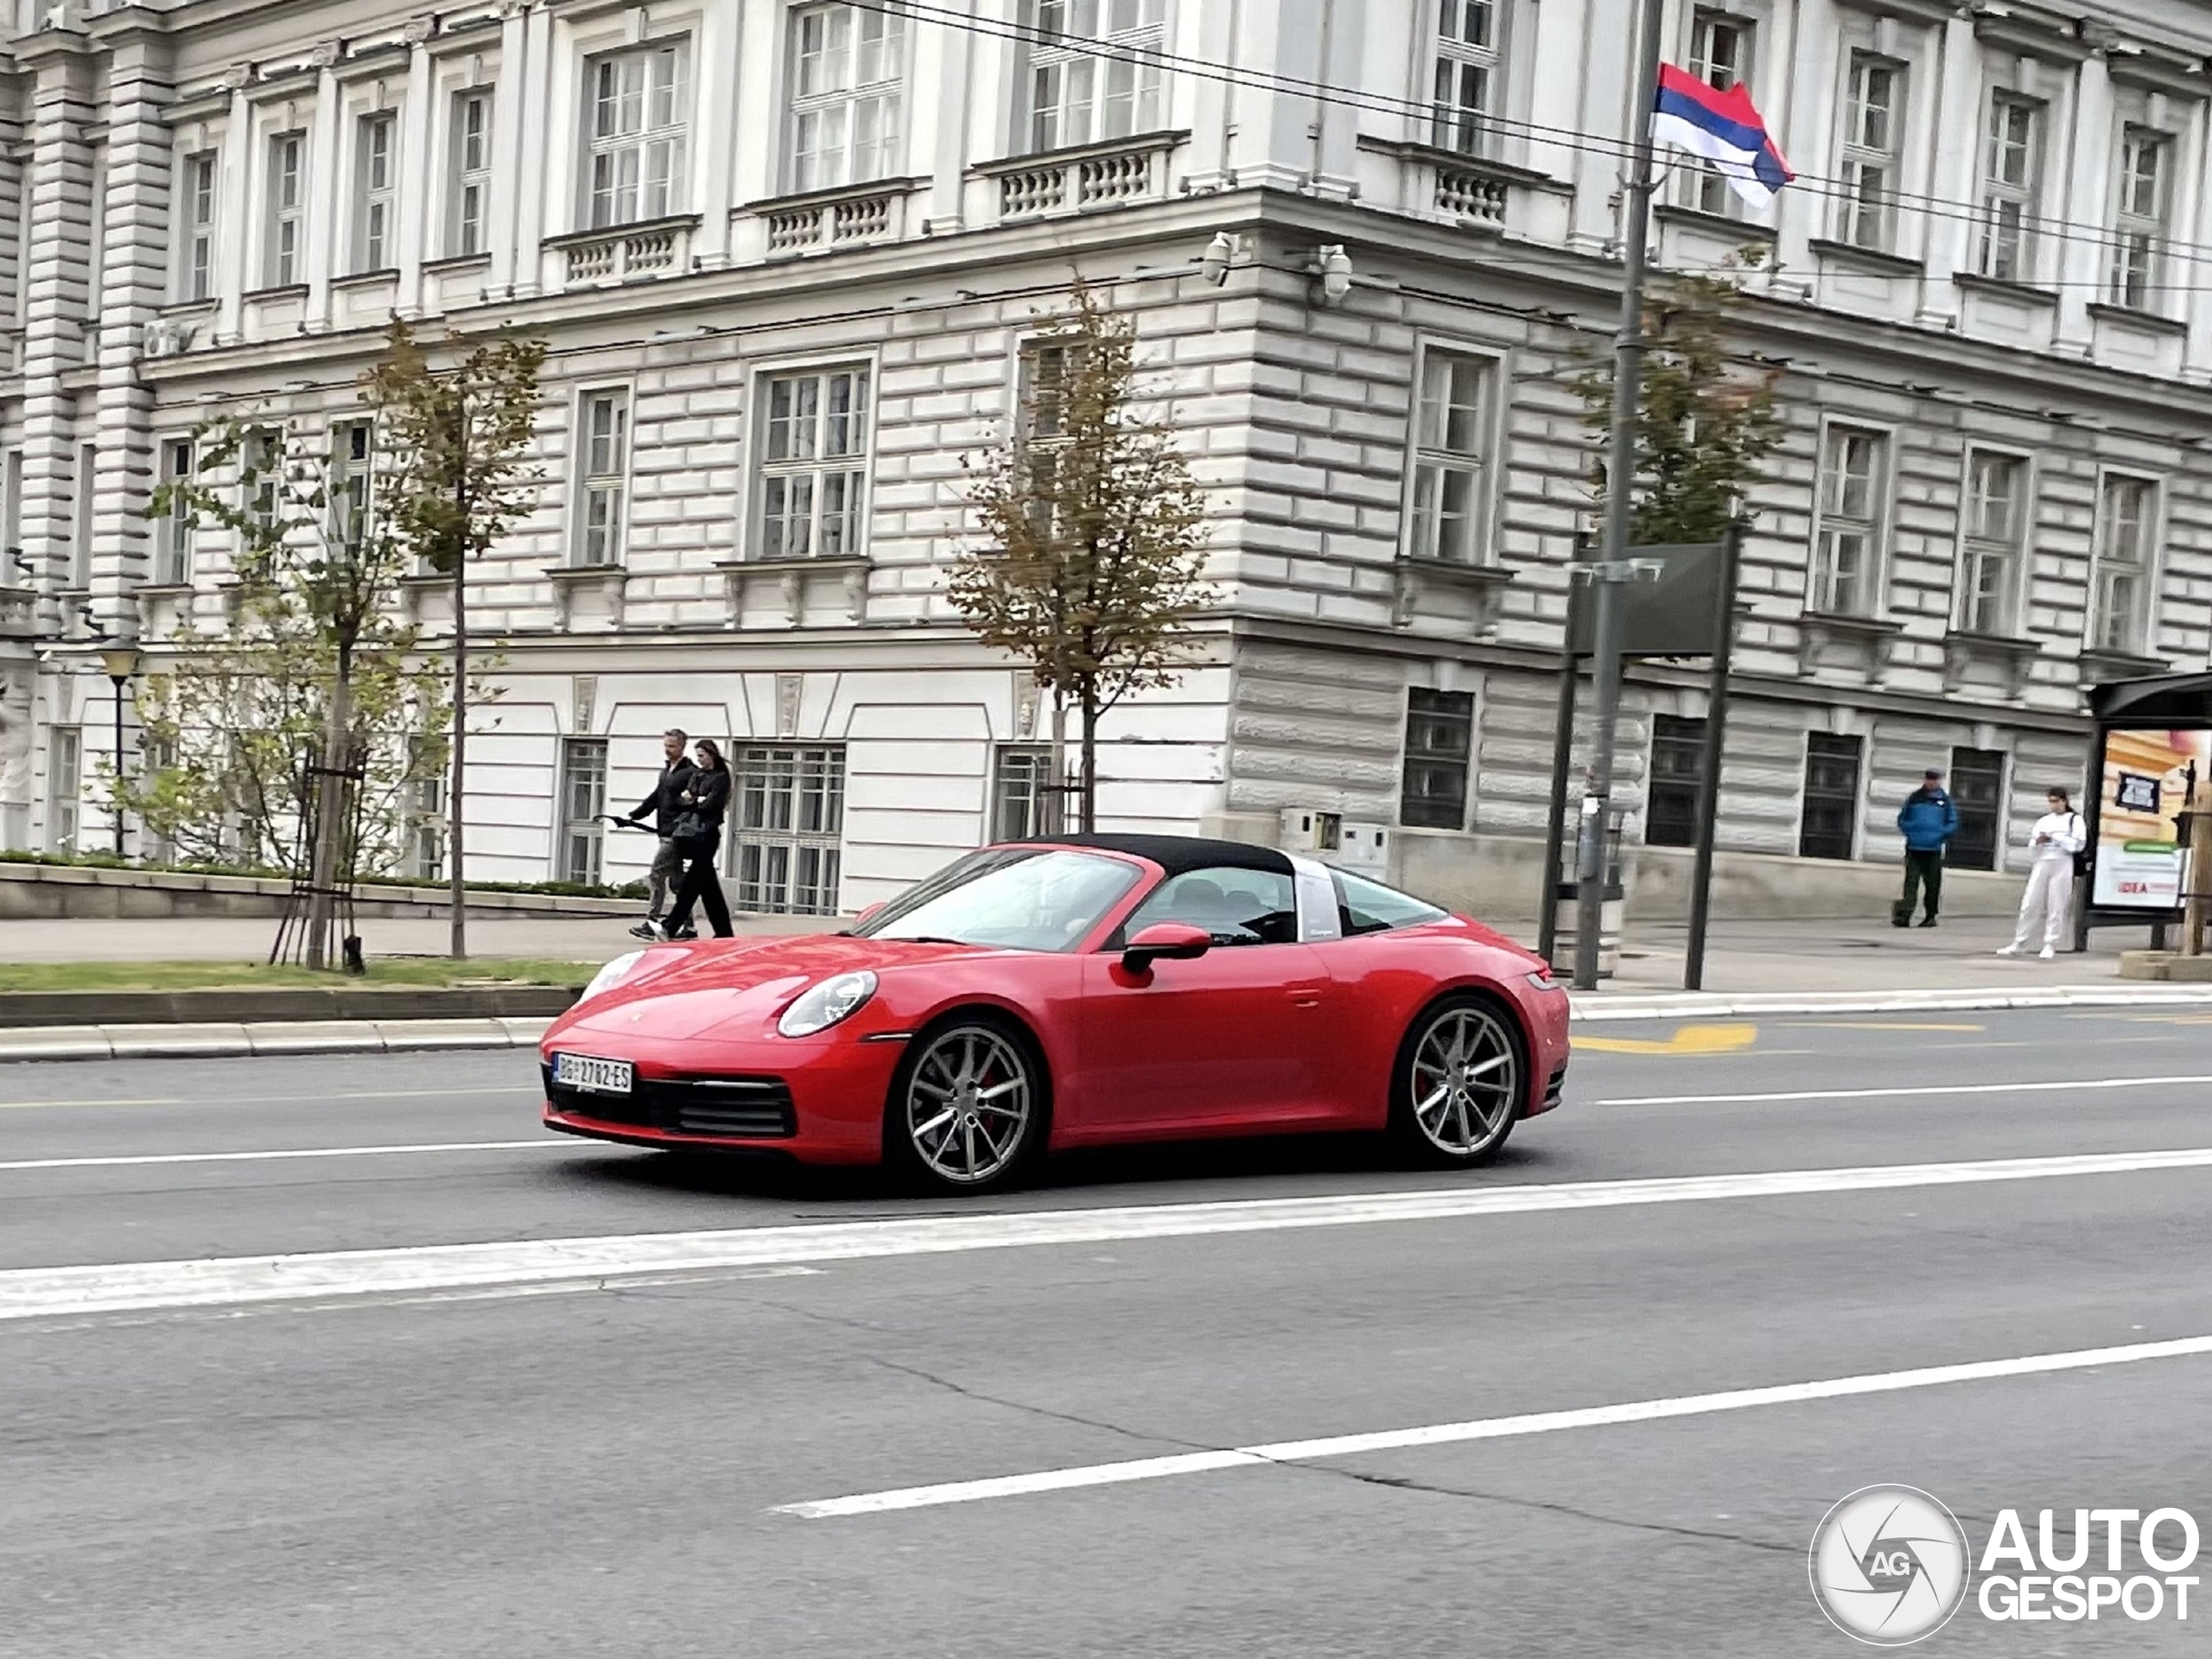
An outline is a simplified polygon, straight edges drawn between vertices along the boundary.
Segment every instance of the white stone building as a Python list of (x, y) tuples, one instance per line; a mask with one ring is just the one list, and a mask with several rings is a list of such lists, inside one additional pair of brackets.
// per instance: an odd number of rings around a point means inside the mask
[[(961, 455), (989, 442), (1018, 401), (1024, 360), (1078, 272), (1131, 310), (1214, 505), (1214, 572), (1225, 596), (1177, 691), (1116, 711), (1105, 730), (1105, 822), (1274, 837), (1287, 807), (1395, 826), (1395, 873), (1418, 889), (1522, 913), (1532, 908), (1567, 557), (1586, 508), (1587, 436), (1567, 378), (1612, 320), (1630, 0), (529, 0), (429, 14), (392, 0), (200, 0), (93, 8), (22, 0), (0, 92), (0, 423), (9, 548), (0, 571), (0, 843), (43, 849), (106, 842), (96, 764), (113, 745), (101, 636), (164, 650), (180, 624), (219, 624), (228, 549), (140, 516), (210, 409), (251, 404), (340, 423), (391, 314), (435, 329), (517, 326), (550, 340), (542, 510), (474, 578), (474, 618), (498, 632), (505, 693), (473, 751), (470, 869), (489, 879), (628, 878), (648, 848), (589, 830), (588, 812), (645, 793), (665, 726), (730, 739), (740, 763), (739, 899), (756, 909), (855, 907), (999, 830), (1020, 828), (1042, 724), (1020, 675), (975, 645), (941, 597), (941, 568), (963, 534)], [(1706, 269), (1747, 239), (1777, 243), (1742, 345), (1782, 369), (1792, 434), (1758, 501), (1724, 791), (1724, 905), (1886, 887), (1894, 804), (1929, 761), (1951, 766), (1973, 820), (1964, 861), (1993, 863), (2049, 783), (2080, 776), (2084, 683), (2158, 665), (2204, 664), (2212, 636), (2212, 228), (2206, 220), (2212, 11), (2183, 0), (1734, 0), (1726, 7), (1671, 5), (1667, 56), (1715, 79), (1747, 79), (1801, 176), (1761, 226), (1688, 165), (1667, 183), (1655, 244), (1662, 265)], [(1623, 752), (1631, 842), (1681, 842), (1703, 697), (1694, 674), (1653, 668), (1631, 683)], [(1313, 268), (1339, 246), (1351, 289), (1332, 301)], [(1645, 855), (1646, 890), (1668, 893), (1677, 854)], [(445, 600), (427, 587), (407, 595), (435, 636)]]

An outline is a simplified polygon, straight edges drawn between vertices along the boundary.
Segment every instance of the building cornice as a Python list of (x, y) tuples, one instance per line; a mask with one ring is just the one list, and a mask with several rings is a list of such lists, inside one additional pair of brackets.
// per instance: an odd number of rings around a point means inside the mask
[[(902, 306), (883, 296), (913, 293), (916, 282), (932, 278), (974, 288), (976, 275), (995, 276), (994, 296), (1014, 302), (1064, 291), (1070, 220), (1051, 218), (854, 248), (810, 263), (804, 294), (793, 294), (788, 263), (747, 264), (626, 284), (490, 302), (448, 315), (445, 323), (467, 336), (614, 327), (640, 340), (672, 319), (732, 335), (788, 325), (785, 306), (803, 303), (816, 321), (897, 315)], [(1368, 283), (1597, 334), (1618, 299), (1618, 264), (1577, 252), (1516, 242), (1505, 253), (1453, 229), (1368, 208), (1254, 187), (1200, 197), (1176, 198), (1081, 221), (1087, 259), (1186, 243), (1194, 281), (1197, 255), (1216, 232), (1269, 233), (1286, 245), (1344, 243)], [(2212, 386), (1746, 292), (1738, 321), (1748, 346), (1795, 372), (1819, 372), (1845, 326), (1855, 359), (1840, 378), (1872, 385), (1886, 370), (1904, 382), (1926, 378), (1929, 358), (1940, 355), (1948, 373), (1987, 386), (1985, 407), (2034, 408), (2047, 401), (2056, 369), (2086, 414), (2108, 413), (2166, 442), (2177, 440), (2176, 421), (2212, 437)], [(188, 385), (243, 375), (264, 381), (287, 369), (314, 368), (321, 379), (369, 361), (385, 343), (381, 326), (195, 351), (146, 365), (149, 382)], [(1443, 270), (1484, 276), (1479, 301), (1437, 280)], [(1172, 283), (1183, 268), (1151, 263), (1143, 278)], [(1055, 272), (1033, 283), (1007, 273)]]

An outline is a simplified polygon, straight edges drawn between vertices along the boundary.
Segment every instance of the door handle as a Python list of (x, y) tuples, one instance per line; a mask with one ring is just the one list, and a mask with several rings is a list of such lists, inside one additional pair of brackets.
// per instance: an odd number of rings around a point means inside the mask
[(1294, 1007), (1305, 1009), (1318, 1007), (1322, 1001), (1319, 991), (1308, 988), (1294, 988), (1287, 993)]

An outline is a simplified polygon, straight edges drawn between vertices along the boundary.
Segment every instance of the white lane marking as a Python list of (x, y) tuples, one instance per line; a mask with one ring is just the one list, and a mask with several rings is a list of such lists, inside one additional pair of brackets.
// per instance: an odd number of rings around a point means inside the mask
[(315, 1105), (334, 1101), (429, 1098), (451, 1099), (525, 1095), (542, 1096), (542, 1089), (534, 1085), (504, 1085), (493, 1087), (355, 1091), (317, 1095), (311, 1099), (298, 1096), (209, 1097), (143, 1097), (0, 1101), (0, 1110), (66, 1109), (74, 1107), (143, 1107), (171, 1106), (219, 1107), (262, 1104)]
[(1724, 1103), (1760, 1103), (1942, 1096), (2204, 1085), (2212, 1084), (2212, 1074), (2059, 1081), (2043, 1079), (2024, 1082), (1942, 1085), (1930, 1085), (1605, 1098), (1591, 1103), (1601, 1107)]
[(192, 1320), (224, 1321), (370, 1307), (408, 1307), (584, 1294), (605, 1292), (626, 1293), (658, 1288), (823, 1275), (825, 1268), (793, 1265), (731, 1271), (678, 1274), (641, 1278), (625, 1276), (614, 1281), (580, 1281), (436, 1292), (409, 1296), (351, 1298), (340, 1301), (279, 1303), (236, 1307), (181, 1309), (152, 1313), (143, 1317), (105, 1316), (77, 1320), (54, 1319), (36, 1327), (42, 1336), (91, 1330), (135, 1329)]
[(1151, 1240), (1684, 1202), (1859, 1192), (2212, 1167), (2212, 1147), (2189, 1149), (1578, 1183), (1510, 1185), (1196, 1204), (929, 1217), (890, 1220), (86, 1266), (0, 1270), (0, 1319), (310, 1299), (696, 1270), (945, 1254), (988, 1249)]
[(2181, 1339), (1950, 1365), (1309, 1440), (1274, 1443), (857, 1494), (778, 1506), (771, 1512), (818, 1519), (947, 1505), (1249, 1467), (1294, 1464), (1377, 1452), (1668, 1420), (1762, 1408), (2212, 1354), (2212, 1335)]
[(512, 1150), (576, 1149), (576, 1143), (566, 1140), (543, 1139), (474, 1143), (426, 1143), (210, 1153), (89, 1156), (0, 1161), (0, 1172), (238, 1162), (389, 1155), (416, 1155)]

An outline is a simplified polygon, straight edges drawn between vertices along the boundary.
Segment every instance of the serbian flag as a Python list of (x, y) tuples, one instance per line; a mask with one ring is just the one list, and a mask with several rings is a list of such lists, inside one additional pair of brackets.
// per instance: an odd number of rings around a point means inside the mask
[(1651, 136), (1656, 143), (1672, 144), (1701, 157), (1721, 173), (1736, 195), (1753, 208), (1765, 208), (1794, 177), (1745, 86), (1740, 82), (1723, 91), (1675, 67), (1661, 65)]

